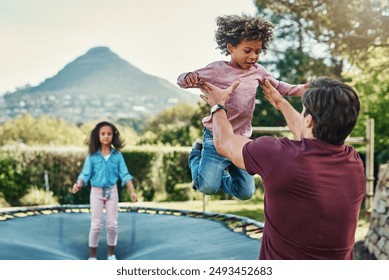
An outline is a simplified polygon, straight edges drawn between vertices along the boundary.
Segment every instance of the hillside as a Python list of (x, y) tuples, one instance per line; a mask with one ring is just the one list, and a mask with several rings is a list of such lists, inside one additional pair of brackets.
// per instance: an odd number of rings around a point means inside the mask
[(0, 103), (1, 114), (0, 121), (5, 119), (14, 118), (27, 112), (35, 116), (44, 114), (65, 119), (74, 122), (82, 122), (104, 118), (114, 119), (123, 118), (136, 118), (153, 116), (165, 108), (172, 106), (179, 102), (194, 103), (199, 100), (197, 96), (183, 90), (163, 79), (145, 73), (121, 58), (106, 47), (97, 47), (91, 49), (86, 53), (68, 64), (54, 76), (47, 79), (36, 87), (29, 87), (4, 95)]

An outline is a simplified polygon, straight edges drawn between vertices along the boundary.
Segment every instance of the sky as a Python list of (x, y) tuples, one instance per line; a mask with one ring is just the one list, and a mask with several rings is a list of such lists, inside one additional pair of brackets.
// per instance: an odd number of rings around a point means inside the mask
[(28, 85), (35, 86), (58, 73), (64, 66), (85, 53), (91, 48), (99, 46), (106, 46), (119, 56), (144, 72), (165, 79), (174, 84), (179, 74), (201, 68), (213, 61), (230, 59), (217, 50), (214, 35), (217, 17), (226, 14), (242, 14), (257, 15), (257, 9), (252, 0), (131, 0), (0, 0), (0, 94)]

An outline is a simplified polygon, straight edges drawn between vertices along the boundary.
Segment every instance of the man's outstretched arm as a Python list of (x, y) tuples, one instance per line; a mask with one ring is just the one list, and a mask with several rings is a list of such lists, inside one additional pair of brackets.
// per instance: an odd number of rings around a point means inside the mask
[[(223, 156), (231, 160), (238, 168), (245, 169), (243, 155), (242, 151), (245, 144), (251, 140), (243, 136), (234, 134), (232, 126), (227, 117), (226, 110), (220, 109), (213, 113), (212, 120), (212, 130), (214, 139), (214, 143), (218, 153)], [(239, 83), (235, 83), (226, 89), (221, 89), (207, 82), (205, 82), (202, 88), (203, 95), (201, 95), (201, 98), (208, 103), (211, 107), (217, 104), (224, 106), (233, 90), (239, 85)]]
[(293, 107), (271, 84), (268, 80), (264, 80), (266, 81), (262, 87), (265, 97), (276, 109), (280, 110), (284, 117), (286, 121), (289, 128), (297, 140), (302, 140), (304, 132), (303, 127), (303, 118)]

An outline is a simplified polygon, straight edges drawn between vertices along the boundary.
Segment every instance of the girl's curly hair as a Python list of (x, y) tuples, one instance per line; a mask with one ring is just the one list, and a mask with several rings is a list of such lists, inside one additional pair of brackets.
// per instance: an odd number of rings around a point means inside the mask
[(218, 45), (217, 49), (220, 49), (222, 54), (228, 55), (227, 44), (230, 43), (235, 47), (243, 40), (258, 40), (262, 41), (262, 51), (266, 52), (269, 43), (273, 35), (274, 24), (265, 20), (261, 17), (254, 17), (243, 14), (241, 16), (235, 15), (231, 15), (219, 16), (216, 21), (218, 27), (215, 33), (215, 38)]

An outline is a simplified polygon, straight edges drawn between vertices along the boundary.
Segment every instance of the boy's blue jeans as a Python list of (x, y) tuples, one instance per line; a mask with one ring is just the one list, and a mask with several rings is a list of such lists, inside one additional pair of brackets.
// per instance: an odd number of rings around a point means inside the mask
[(228, 159), (218, 154), (214, 144), (212, 132), (208, 129), (204, 129), (203, 142), (203, 150), (192, 149), (189, 155), (188, 162), (191, 172), (193, 182), (196, 188), (201, 192), (208, 195), (216, 193), (219, 188), (224, 192), (241, 200), (247, 200), (251, 198), (255, 191), (254, 177), (249, 174), (244, 170), (238, 168)]

